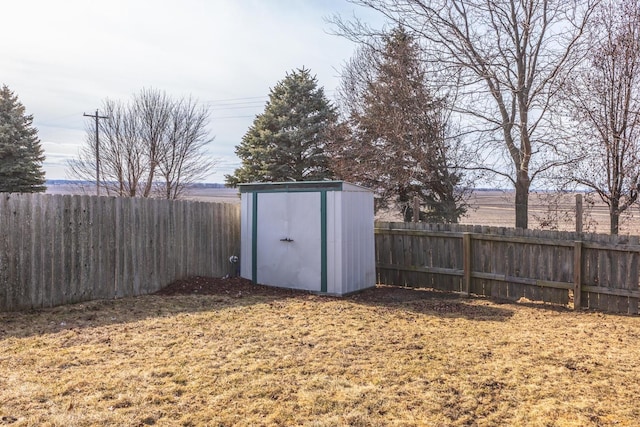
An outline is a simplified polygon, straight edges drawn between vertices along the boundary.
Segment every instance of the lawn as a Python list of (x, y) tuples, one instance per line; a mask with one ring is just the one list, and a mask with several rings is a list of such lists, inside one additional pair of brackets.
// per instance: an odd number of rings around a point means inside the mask
[(540, 426), (637, 425), (640, 418), (640, 318), (569, 310), (541, 305), (504, 304), (484, 299), (468, 299), (445, 293), (382, 286), (346, 298), (332, 298), (255, 286), (236, 280), (198, 280), (183, 282), (164, 295), (91, 302), (30, 312), (0, 314), (0, 425), (23, 426), (147, 425), (208, 426), (246, 425), (377, 426), (484, 426), (527, 425)]

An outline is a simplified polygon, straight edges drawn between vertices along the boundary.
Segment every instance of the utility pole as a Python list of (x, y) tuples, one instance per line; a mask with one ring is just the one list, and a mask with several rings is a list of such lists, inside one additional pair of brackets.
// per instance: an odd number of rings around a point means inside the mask
[(98, 196), (100, 195), (99, 182), (100, 163), (99, 150), (99, 119), (107, 119), (109, 116), (99, 116), (98, 109), (96, 109), (95, 115), (83, 113), (83, 116), (88, 117), (93, 117), (95, 120), (95, 128), (96, 150), (96, 195)]

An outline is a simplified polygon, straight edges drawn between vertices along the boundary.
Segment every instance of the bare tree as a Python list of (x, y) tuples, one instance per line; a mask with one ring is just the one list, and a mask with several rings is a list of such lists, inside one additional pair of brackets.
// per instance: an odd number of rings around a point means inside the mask
[[(101, 110), (107, 118), (100, 122), (100, 163), (101, 179), (99, 185), (110, 195), (135, 197), (139, 195), (143, 186), (142, 182), (149, 171), (149, 163), (146, 159), (146, 149), (138, 134), (138, 127), (135, 120), (136, 116), (130, 106), (121, 102), (108, 99), (103, 102)], [(96, 149), (95, 129), (92, 124), (87, 124), (86, 133), (86, 144), (81, 148), (78, 158), (69, 161), (69, 171), (71, 176), (84, 181), (95, 181)]]
[[(188, 185), (204, 177), (216, 164), (205, 152), (207, 144), (214, 140), (208, 134), (209, 114), (206, 108), (197, 108), (197, 102), (190, 98), (172, 99), (163, 92), (145, 88), (128, 103), (106, 99), (103, 103), (102, 111), (108, 118), (100, 122), (100, 156), (101, 186), (110, 194), (133, 197), (150, 197), (156, 194), (169, 199), (179, 198)], [(86, 145), (81, 148), (78, 158), (69, 162), (70, 175), (78, 179), (90, 181), (95, 180), (96, 144), (94, 129), (90, 126), (87, 130)]]
[(206, 129), (209, 122), (209, 114), (205, 107), (198, 108), (196, 102), (189, 97), (175, 102), (171, 108), (168, 126), (158, 150), (157, 163), (158, 171), (163, 180), (162, 193), (168, 199), (177, 199), (184, 191), (188, 185), (205, 176), (215, 164), (205, 156), (204, 147), (212, 141)]
[[(466, 123), (465, 135), (475, 144), (476, 161), (468, 166), (477, 170), (485, 170), (509, 180), (515, 188), (515, 227), (528, 228), (528, 201), (531, 182), (539, 175), (560, 164), (562, 157), (558, 156), (559, 144), (546, 125), (550, 105), (563, 81), (580, 59), (578, 46), (597, 0), (356, 0), (355, 3), (375, 9), (392, 21), (403, 25), (419, 36), (430, 64), (443, 78), (443, 82), (452, 82), (459, 87), (457, 106)], [(373, 31), (366, 25), (357, 21), (345, 22), (338, 17), (334, 21), (339, 33), (357, 41), (362, 41)]]
[(591, 53), (585, 62), (575, 72), (573, 78), (566, 83), (564, 105), (573, 122), (568, 127), (574, 131), (573, 139), (577, 161), (565, 170), (567, 175), (572, 177), (574, 182), (595, 192), (608, 207), (611, 234), (618, 234), (621, 214), (628, 210), (637, 199), (640, 182), (640, 0), (606, 0), (598, 9), (589, 36), (592, 48)]
[(128, 105), (112, 100), (106, 100), (103, 104), (103, 111), (108, 118), (100, 124), (100, 132), (103, 136), (100, 141), (102, 180), (101, 184), (108, 192), (112, 191), (119, 196), (127, 196), (134, 197), (139, 195), (144, 178), (149, 172), (149, 166), (145, 156), (146, 149), (142, 139), (139, 137), (135, 111)]
[(147, 150), (146, 157), (148, 161), (148, 172), (146, 181), (143, 188), (142, 197), (149, 197), (153, 188), (156, 172), (161, 154), (161, 146), (169, 125), (171, 111), (174, 106), (174, 101), (163, 92), (145, 88), (138, 94), (134, 96), (132, 110), (135, 111), (134, 117), (139, 135), (139, 137)]

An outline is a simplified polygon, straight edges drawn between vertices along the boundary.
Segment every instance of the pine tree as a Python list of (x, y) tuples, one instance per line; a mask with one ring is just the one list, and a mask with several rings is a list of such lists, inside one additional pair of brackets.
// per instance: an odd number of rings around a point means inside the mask
[(376, 200), (378, 208), (397, 207), (407, 221), (413, 216), (413, 198), (418, 197), (425, 210), (419, 213), (422, 219), (430, 221), (456, 222), (465, 211), (461, 190), (457, 188), (461, 176), (451, 168), (451, 151), (446, 138), (447, 124), (444, 119), (445, 101), (433, 95), (427, 84), (427, 73), (421, 58), (420, 46), (404, 28), (397, 27), (384, 37), (379, 46), (364, 46), (346, 67), (340, 92), (347, 115), (347, 135), (330, 150), (335, 154), (335, 170), (340, 177), (359, 183), (376, 190), (379, 196)]
[(311, 75), (309, 70), (302, 68), (287, 74), (271, 91), (263, 113), (258, 115), (236, 149), (236, 153), (241, 160), (241, 167), (235, 170), (234, 175), (226, 175), (226, 182), (230, 185), (247, 182), (323, 180), (332, 176), (325, 151), (328, 130), (338, 121), (335, 109), (327, 99), (322, 87), (318, 87), (317, 79)]
[(25, 109), (16, 96), (5, 84), (0, 91), (0, 192), (31, 193), (45, 191), (45, 175), (42, 169), (42, 163), (45, 158), (37, 133), (37, 129), (32, 126), (33, 116), (25, 114)]

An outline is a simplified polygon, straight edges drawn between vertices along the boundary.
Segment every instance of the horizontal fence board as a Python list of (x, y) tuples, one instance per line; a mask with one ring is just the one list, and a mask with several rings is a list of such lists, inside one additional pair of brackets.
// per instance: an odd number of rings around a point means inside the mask
[(382, 264), (378, 263), (377, 266), (378, 269), (396, 270), (411, 272), (417, 272), (435, 274), (449, 275), (454, 276), (463, 276), (463, 270), (458, 270), (452, 269), (431, 267), (425, 266), (426, 267), (414, 266), (402, 266), (391, 264)]
[(573, 283), (556, 282), (550, 281), (540, 280), (522, 277), (508, 276), (501, 274), (474, 272), (470, 274), (474, 278), (490, 280), (503, 282), (507, 282), (515, 284), (526, 285), (541, 287), (547, 287), (561, 289), (573, 289)]
[(240, 241), (240, 207), (236, 205), (154, 199), (34, 194), (18, 194), (0, 193), (0, 312), (53, 306), (89, 300), (119, 298), (155, 292), (175, 280), (194, 275), (220, 277), (230, 273), (228, 258), (232, 255), (239, 255)]
[(592, 286), (588, 286), (582, 285), (582, 291), (596, 294), (600, 294), (618, 296), (625, 297), (640, 298), (640, 291), (636, 290), (619, 289), (606, 287)]

